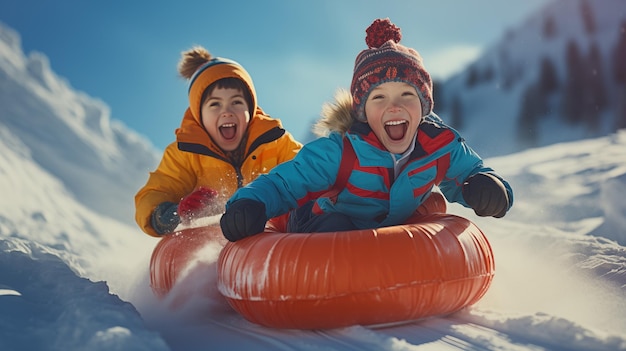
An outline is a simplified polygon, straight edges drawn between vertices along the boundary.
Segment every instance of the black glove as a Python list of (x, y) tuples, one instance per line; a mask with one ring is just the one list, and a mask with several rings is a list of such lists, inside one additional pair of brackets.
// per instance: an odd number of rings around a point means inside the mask
[(264, 230), (267, 220), (265, 212), (266, 210), (264, 203), (249, 199), (240, 199), (231, 203), (228, 208), (222, 216), (220, 222), (222, 232), (226, 239), (232, 242), (260, 233)]
[(157, 234), (162, 235), (170, 233), (177, 227), (180, 222), (180, 218), (177, 212), (178, 204), (170, 202), (163, 202), (156, 207), (151, 216), (151, 224), (153, 228), (157, 233)]
[(465, 181), (462, 188), (463, 197), (465, 201), (475, 212), (479, 216), (492, 216), (498, 218), (504, 217), (509, 207), (509, 200), (506, 188), (500, 179), (493, 175), (488, 173), (479, 173), (472, 176)]

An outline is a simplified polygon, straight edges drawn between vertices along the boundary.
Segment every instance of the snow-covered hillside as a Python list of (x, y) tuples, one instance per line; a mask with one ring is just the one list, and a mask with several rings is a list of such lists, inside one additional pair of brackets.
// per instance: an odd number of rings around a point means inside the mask
[[(33, 162), (22, 144), (2, 134), (0, 165), (0, 193), (15, 201), (0, 201), (0, 350), (193, 350), (220, 349), (258, 350), (515, 350), (626, 350), (626, 246), (626, 206), (623, 201), (626, 185), (626, 131), (607, 137), (551, 146), (487, 160), (514, 186), (517, 197), (514, 209), (503, 219), (477, 218), (470, 211), (453, 205), (449, 211), (470, 218), (486, 233), (493, 247), (496, 260), (496, 276), (489, 291), (475, 306), (450, 316), (383, 328), (352, 327), (321, 331), (272, 330), (251, 324), (227, 306), (216, 290), (216, 276), (213, 270), (185, 279), (164, 301), (157, 301), (148, 287), (148, 261), (157, 239), (146, 236), (134, 228), (100, 216), (73, 200), (61, 182)], [(193, 291), (206, 291), (206, 285), (215, 287), (212, 297), (197, 295)], [(202, 261), (215, 263), (216, 255), (213, 251)]]
[(133, 216), (134, 211), (133, 196), (147, 178), (148, 171), (154, 169), (160, 157), (155, 148), (142, 136), (126, 127), (120, 122), (111, 118), (108, 106), (103, 102), (71, 88), (69, 83), (51, 71), (47, 57), (43, 54), (34, 52), (26, 56), (22, 52), (20, 35), (0, 22), (0, 128), (24, 145), (24, 149), (36, 163), (64, 184), (69, 195), (98, 212), (127, 223), (134, 223)]
[[(522, 23), (516, 24), (463, 71), (443, 82), (435, 97), (435, 111), (461, 131), (483, 157), (501, 155), (522, 150), (529, 146), (537, 146), (606, 135), (626, 125), (626, 82), (618, 82), (617, 66), (626, 65), (626, 56), (622, 63), (616, 62), (616, 51), (619, 45), (626, 45), (626, 2), (619, 0), (557, 0), (550, 3)], [(566, 103), (573, 100), (581, 104), (572, 103), (571, 108), (581, 112), (587, 108), (590, 112), (578, 120), (568, 120)], [(581, 74), (579, 80), (572, 79), (577, 71)]]

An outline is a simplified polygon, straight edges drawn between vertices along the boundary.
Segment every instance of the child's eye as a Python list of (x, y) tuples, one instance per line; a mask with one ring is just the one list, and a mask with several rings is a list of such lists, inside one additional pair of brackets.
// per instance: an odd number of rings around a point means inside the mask
[(384, 95), (378, 94), (379, 95), (374, 95), (370, 98), (373, 100), (378, 99), (383, 99), (384, 97)]

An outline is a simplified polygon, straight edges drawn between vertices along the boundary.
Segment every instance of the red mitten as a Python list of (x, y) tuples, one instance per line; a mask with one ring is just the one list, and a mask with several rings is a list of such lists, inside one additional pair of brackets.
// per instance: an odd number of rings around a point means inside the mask
[(199, 187), (198, 189), (182, 199), (178, 205), (178, 213), (182, 220), (187, 223), (193, 219), (209, 215), (213, 211), (212, 207), (218, 194), (215, 190), (203, 187)]

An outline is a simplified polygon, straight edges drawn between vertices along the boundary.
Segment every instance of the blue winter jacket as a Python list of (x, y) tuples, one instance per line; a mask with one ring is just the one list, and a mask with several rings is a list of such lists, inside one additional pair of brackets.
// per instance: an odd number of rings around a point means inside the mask
[[(484, 166), (481, 158), (468, 146), (458, 132), (443, 123), (435, 114), (425, 118), (419, 126), (415, 147), (408, 162), (394, 180), (394, 155), (384, 149), (366, 123), (355, 123), (345, 135), (351, 143), (358, 161), (349, 177), (346, 185), (335, 198), (320, 197), (334, 186), (340, 166), (343, 148), (343, 136), (337, 131), (306, 144), (294, 158), (279, 165), (246, 186), (237, 190), (226, 206), (236, 200), (246, 198), (260, 201), (265, 204), (268, 219), (285, 213), (315, 198), (320, 210), (326, 212), (339, 212), (349, 215), (358, 228), (365, 229), (402, 224), (430, 194), (437, 185), (449, 202), (456, 202), (468, 207), (462, 196), (462, 184), (469, 177), (480, 172), (488, 172), (497, 176), (491, 168)], [(505, 180), (498, 176), (506, 187), (509, 199), (509, 208), (513, 203), (513, 195), (511, 187)]]

